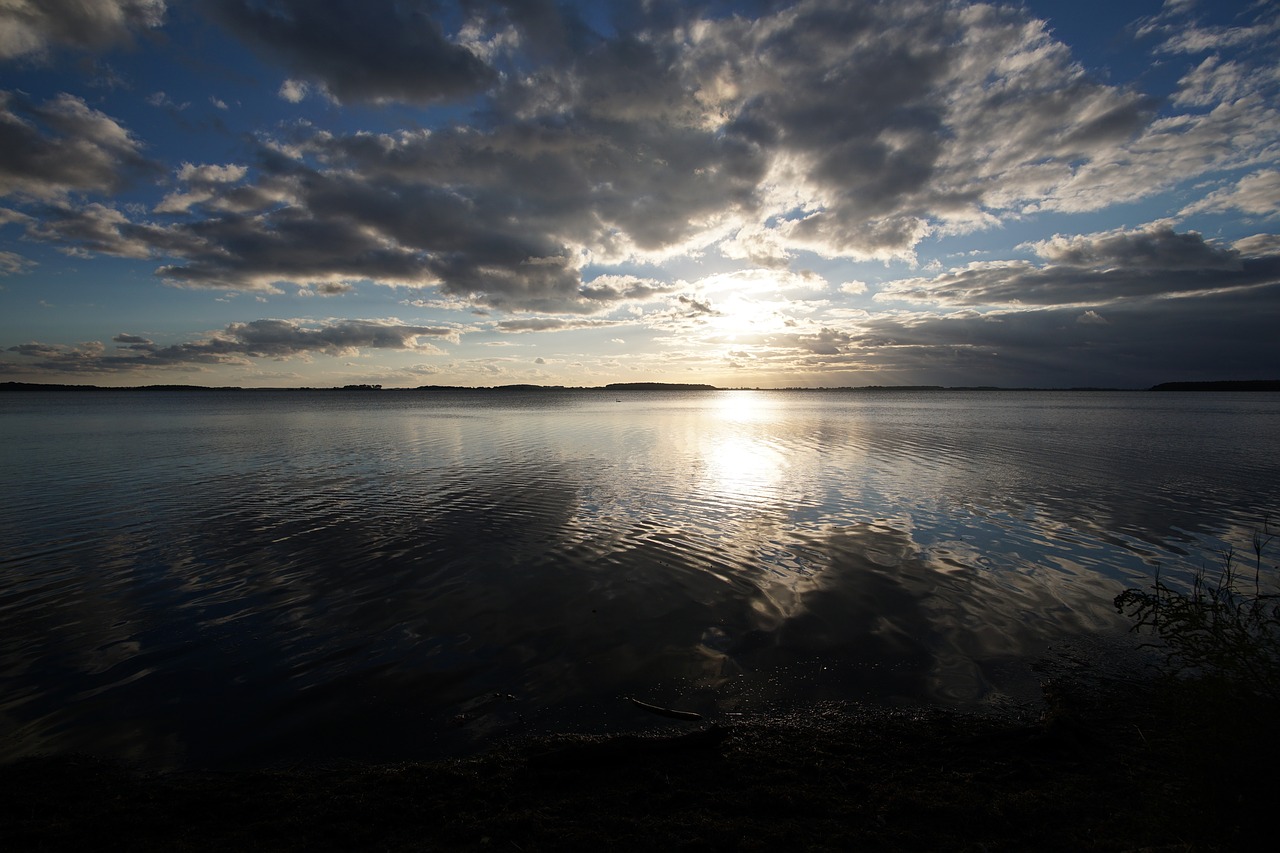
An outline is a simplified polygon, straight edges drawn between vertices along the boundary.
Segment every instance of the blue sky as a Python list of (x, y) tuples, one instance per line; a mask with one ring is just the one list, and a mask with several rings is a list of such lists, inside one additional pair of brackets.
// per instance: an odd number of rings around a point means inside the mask
[(757, 387), (898, 384), (1142, 387), (1166, 380), (1276, 378), (1280, 369), (1280, 7), (1268, 2), (1031, 2), (1023, 5), (815, 0), (787, 3), (312, 0), (13, 0), (0, 7), (0, 380), (123, 385), (178, 383), (242, 386), (596, 384), (637, 380)]

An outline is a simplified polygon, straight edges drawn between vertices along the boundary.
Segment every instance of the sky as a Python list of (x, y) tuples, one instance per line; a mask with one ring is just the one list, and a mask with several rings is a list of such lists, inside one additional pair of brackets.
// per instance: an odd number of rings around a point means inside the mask
[(1280, 378), (1280, 5), (1266, 0), (1030, 0), (1021, 4), (840, 0), (785, 2), (554, 2), (547, 0), (0, 0), (0, 381), (266, 386), (599, 385), (616, 382), (697, 382), (729, 387), (908, 385), (1139, 388), (1166, 381)]

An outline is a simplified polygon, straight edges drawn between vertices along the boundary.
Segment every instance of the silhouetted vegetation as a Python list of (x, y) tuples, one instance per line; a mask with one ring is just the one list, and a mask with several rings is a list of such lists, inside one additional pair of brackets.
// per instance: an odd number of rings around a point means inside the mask
[(1149, 630), (1159, 638), (1170, 675), (1190, 674), (1218, 679), (1233, 690), (1254, 693), (1280, 702), (1280, 595), (1270, 591), (1276, 581), (1264, 571), (1264, 554), (1275, 537), (1267, 522), (1252, 538), (1253, 564), (1242, 568), (1233, 549), (1223, 553), (1221, 569), (1211, 572), (1203, 568), (1194, 575), (1189, 592), (1169, 587), (1158, 572), (1149, 589), (1127, 589), (1114, 599), (1117, 609), (1135, 619), (1135, 631)]
[(634, 382), (630, 383), (612, 383), (605, 386), (606, 390), (615, 391), (658, 391), (685, 390), (710, 391), (719, 390), (716, 386), (704, 384), (648, 382)]

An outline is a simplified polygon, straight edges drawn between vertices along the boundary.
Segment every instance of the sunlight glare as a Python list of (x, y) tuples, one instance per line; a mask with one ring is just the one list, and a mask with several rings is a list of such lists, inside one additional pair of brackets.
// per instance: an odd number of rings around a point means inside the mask
[(716, 493), (738, 501), (757, 502), (768, 499), (776, 490), (781, 481), (785, 466), (784, 456), (760, 429), (775, 415), (776, 402), (770, 395), (753, 391), (720, 391), (717, 407), (720, 424), (707, 438), (703, 453), (706, 462), (707, 484)]

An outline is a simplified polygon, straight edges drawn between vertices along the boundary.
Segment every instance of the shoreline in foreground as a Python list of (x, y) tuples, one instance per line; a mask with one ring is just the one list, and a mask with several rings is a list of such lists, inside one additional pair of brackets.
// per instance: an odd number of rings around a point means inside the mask
[(360, 764), (248, 771), (152, 773), (86, 756), (25, 759), (0, 768), (0, 844), (7, 850), (68, 849), (188, 850), (263, 849), (517, 850), (604, 849), (769, 850), (777, 849), (1006, 850), (1258, 850), (1268, 840), (1277, 749), (1269, 724), (1275, 709), (1201, 682), (1090, 679), (1054, 677), (1045, 684), (1046, 713), (973, 714), (939, 709), (894, 709), (854, 704), (823, 704), (783, 716), (747, 716), (726, 724), (630, 735), (546, 737), (508, 742), (479, 756), (422, 763)]

